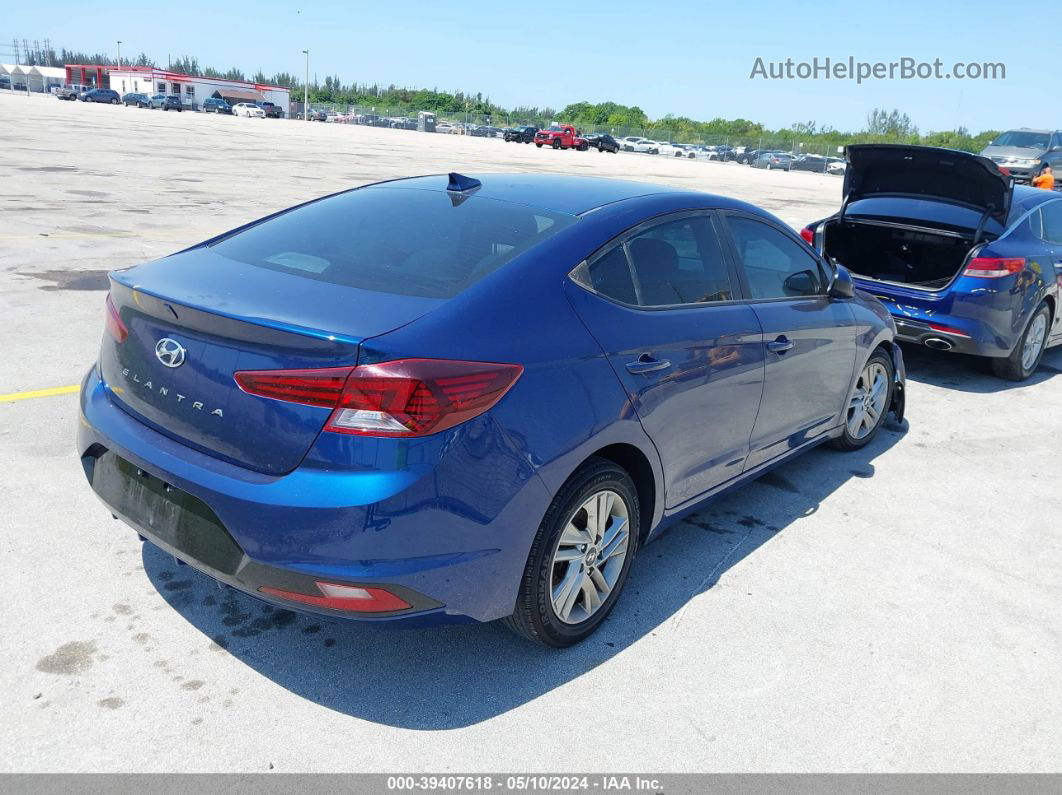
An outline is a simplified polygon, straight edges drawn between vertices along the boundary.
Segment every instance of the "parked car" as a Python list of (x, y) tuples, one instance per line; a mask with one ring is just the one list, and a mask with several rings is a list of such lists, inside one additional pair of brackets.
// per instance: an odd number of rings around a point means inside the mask
[(741, 164), (752, 165), (759, 156), (764, 152), (773, 150), (757, 149), (748, 149), (737, 156), (736, 161)]
[(639, 142), (648, 140), (641, 136), (625, 136), (620, 141), (621, 149), (624, 151), (634, 152), (634, 145)]
[(684, 157), (687, 151), (685, 146), (672, 142), (660, 142), (658, 153), (664, 156), (673, 157)]
[(52, 94), (61, 100), (72, 101), (77, 100), (83, 89), (77, 86), (60, 86), (52, 88)]
[(204, 100), (202, 106), (203, 112), (207, 113), (224, 114), (231, 115), (233, 111), (232, 106), (228, 101), (222, 98), (210, 97)]
[(521, 126), (513, 128), (505, 132), (504, 140), (508, 142), (513, 142), (531, 144), (533, 141), (538, 128), (531, 126)]
[(643, 138), (633, 144), (632, 151), (642, 153), (654, 154), (659, 154), (661, 144), (652, 140)]
[(589, 147), (587, 140), (579, 135), (575, 127), (571, 125), (559, 125), (559, 126), (537, 131), (534, 140), (536, 147), (549, 146), (554, 149), (576, 149), (580, 151), (586, 151)]
[(791, 166), (791, 170), (800, 171), (807, 171), (821, 173), (826, 173), (828, 163), (827, 158), (821, 155), (809, 154), (803, 154), (792, 159)]
[(1035, 371), (1045, 348), (1062, 343), (1060, 304), (1062, 286), (1062, 196), (1054, 192), (1018, 186), (988, 158), (954, 150), (900, 145), (854, 145), (847, 148), (848, 162), (841, 212), (806, 227), (800, 234), (824, 254), (851, 269), (857, 285), (881, 298), (895, 319), (898, 338), (935, 349), (989, 357), (996, 375), (1011, 380), (1025, 380)]
[(620, 149), (620, 145), (609, 133), (593, 133), (585, 136), (589, 148), (596, 148), (600, 152), (618, 153)]
[(275, 118), (279, 119), (284, 117), (284, 112), (282, 108), (274, 103), (266, 101), (258, 101), (253, 103), (259, 107), (267, 118)]
[[(265, 111), (253, 102), (241, 102), (232, 106), (232, 115), (239, 117), (254, 118), (265, 118)], [(314, 120), (314, 112), (311, 111), (310, 118)]]
[(847, 163), (845, 160), (837, 158), (830, 158), (831, 162), (827, 163), (827, 173), (835, 175), (842, 175), (846, 173)]
[(1049, 165), (1054, 169), (1062, 168), (1062, 131), (1041, 130), (1022, 128), (1004, 132), (986, 146), (980, 153), (1004, 168), (1019, 182), (1028, 183), (1034, 177), (1039, 175), (1044, 165)]
[(83, 92), (78, 95), (79, 101), (111, 104), (116, 105), (121, 104), (122, 100), (118, 92), (111, 89), (99, 88), (94, 88)]
[(454, 126), (452, 123), (445, 121), (438, 121), (436, 124), (436, 133), (449, 134), (453, 132)]
[(752, 168), (764, 168), (769, 170), (780, 169), (788, 171), (791, 170), (792, 160), (789, 154), (781, 152), (761, 152), (751, 164)]
[(122, 104), (125, 106), (133, 105), (140, 108), (150, 108), (150, 97), (144, 93), (130, 92), (122, 96)]
[(150, 100), (150, 105), (151, 109), (160, 108), (165, 111), (172, 110), (182, 111), (183, 107), (180, 97), (175, 95), (159, 94), (154, 94)]
[(223, 583), (277, 607), (391, 625), (424, 625), (500, 619), (532, 641), (563, 648), (590, 636), (614, 608), (641, 546), (701, 503), (825, 441), (850, 451), (872, 440), (890, 411), (903, 416), (904, 366), (888, 314), (873, 297), (855, 291), (845, 270), (831, 268), (779, 219), (744, 202), (644, 183), (526, 174), (474, 178), (451, 174), (368, 185), (300, 206), (157, 261), (111, 273), (101, 354), (80, 388), (77, 450), (90, 485), (109, 511), (159, 548)]

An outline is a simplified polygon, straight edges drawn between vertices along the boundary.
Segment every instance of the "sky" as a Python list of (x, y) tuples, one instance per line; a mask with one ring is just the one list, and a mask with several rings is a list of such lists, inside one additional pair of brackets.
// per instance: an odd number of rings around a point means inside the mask
[[(924, 132), (965, 126), (973, 132), (1014, 127), (1062, 127), (1057, 98), (1058, 18), (1048, 3), (955, 2), (948, 4), (895, 0), (874, 4), (826, 1), (811, 5), (765, 0), (754, 3), (666, 3), (620, 0), (548, 3), (450, 0), (391, 2), (261, 2), (239, 4), (185, 0), (171, 6), (164, 0), (151, 6), (117, 0), (87, 8), (82, 1), (50, 0), (46, 3), (9, 3), (0, 22), (0, 63), (12, 60), (11, 39), (50, 40), (54, 48), (113, 53), (120, 38), (123, 58), (144, 51), (165, 67), (168, 57), (195, 56), (201, 66), (302, 74), (305, 48), (309, 48), (311, 77), (338, 76), (342, 81), (481, 92), (502, 107), (521, 105), (561, 108), (574, 101), (611, 101), (640, 107), (655, 119), (668, 113), (700, 119), (742, 117), (776, 129), (811, 120), (844, 131), (859, 131), (874, 107), (899, 108)], [(944, 73), (956, 63), (1004, 63), (1005, 80), (935, 79), (923, 80), (749, 79), (756, 62), (809, 62), (814, 58), (890, 63), (906, 57), (922, 63), (940, 59)]]

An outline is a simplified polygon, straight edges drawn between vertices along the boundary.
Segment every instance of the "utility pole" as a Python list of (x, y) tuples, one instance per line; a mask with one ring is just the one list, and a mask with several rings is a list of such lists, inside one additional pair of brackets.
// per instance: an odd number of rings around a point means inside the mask
[(305, 60), (304, 95), (304, 121), (308, 121), (308, 79), (309, 71), (308, 67), (309, 57), (309, 50), (307, 49), (302, 51), (306, 57)]
[(122, 42), (119, 40), (117, 43), (117, 62), (118, 70), (120, 71), (122, 67), (120, 48)]

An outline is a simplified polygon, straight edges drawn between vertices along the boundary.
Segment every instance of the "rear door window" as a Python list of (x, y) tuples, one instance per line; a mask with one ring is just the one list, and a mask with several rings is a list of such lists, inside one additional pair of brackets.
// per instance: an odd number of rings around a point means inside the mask
[(578, 220), (574, 216), (488, 198), (454, 197), (443, 191), (383, 187), (358, 189), (303, 206), (225, 238), (210, 247), (219, 255), (260, 267), (296, 274), (306, 278), (374, 291), (431, 298), (451, 298), (506, 263)]
[(634, 233), (627, 239), (590, 259), (586, 266), (573, 271), (573, 278), (602, 295), (625, 304), (650, 308), (727, 301), (735, 298), (729, 271), (719, 238), (709, 217), (701, 215), (684, 217), (658, 224)]

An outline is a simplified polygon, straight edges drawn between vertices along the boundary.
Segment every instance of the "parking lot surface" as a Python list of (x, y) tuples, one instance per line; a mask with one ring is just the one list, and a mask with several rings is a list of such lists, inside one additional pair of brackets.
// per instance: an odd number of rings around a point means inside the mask
[[(536, 648), (495, 624), (442, 630), (388, 631), (312, 619), (265, 607), (177, 564), (111, 517), (91, 493), (73, 451), (78, 397), (72, 392), (0, 402), (0, 471), (4, 477), (0, 569), (6, 603), (0, 615), (3, 771), (1032, 771), (1062, 768), (1062, 495), (1058, 487), (1062, 418), (1062, 351), (1054, 349), (1032, 380), (1019, 385), (995, 379), (969, 359), (909, 349), (908, 423), (886, 428), (867, 448), (849, 455), (818, 449), (707, 507), (641, 551), (624, 597), (600, 631), (579, 647), (559, 652)], [(0, 396), (74, 385), (94, 359), (102, 332), (106, 271), (158, 257), (291, 204), (374, 180), (436, 172), (544, 171), (629, 178), (717, 192), (757, 203), (796, 226), (829, 213), (841, 200), (839, 178), (645, 155), (539, 150), (532, 146), (396, 130), (155, 111), (0, 95), (0, 311)]]

